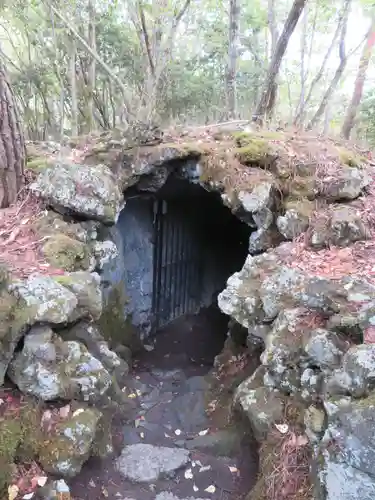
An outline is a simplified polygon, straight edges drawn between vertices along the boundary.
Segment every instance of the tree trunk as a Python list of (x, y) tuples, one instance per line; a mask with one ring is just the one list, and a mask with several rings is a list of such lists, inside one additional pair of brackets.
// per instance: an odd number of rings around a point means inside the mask
[(300, 76), (301, 84), (299, 100), (296, 110), (296, 117), (299, 111), (299, 110), (303, 110), (305, 99), (305, 95), (307, 76), (306, 65), (306, 61), (307, 45), (309, 13), (308, 4), (304, 7), (303, 20), (303, 26), (301, 36), (301, 49), (300, 72)]
[(315, 114), (307, 126), (307, 130), (313, 129), (319, 122), (321, 118), (324, 114), (327, 106), (344, 72), (348, 59), (345, 49), (345, 42), (347, 31), (347, 26), (350, 9), (351, 1), (353, 0), (345, 0), (345, 9), (344, 16), (342, 24), (341, 32), (339, 44), (339, 52), (340, 62), (337, 68), (333, 78), (330, 83)]
[(15, 202), (19, 191), (24, 183), (24, 170), (26, 154), (23, 132), (20, 123), (15, 100), (7, 75), (5, 67), (0, 62), (0, 208), (4, 208)]
[(227, 116), (228, 120), (236, 119), (236, 81), (238, 48), (239, 24), (239, 15), (240, 11), (238, 3), (238, 0), (230, 0), (229, 36), (228, 61), (226, 79)]
[(338, 20), (336, 29), (330, 45), (326, 53), (319, 70), (318, 71), (312, 81), (306, 98), (304, 101), (302, 109), (300, 109), (296, 116), (295, 121), (295, 125), (303, 125), (304, 120), (305, 116), (305, 110), (307, 105), (310, 101), (316, 86), (319, 82), (323, 75), (328, 61), (330, 57), (335, 46), (337, 40), (342, 30), (343, 23), (347, 22), (351, 0), (344, 0), (344, 4), (342, 9), (338, 16)]
[(275, 101), (272, 97), (276, 94), (276, 80), (278, 75), (282, 60), (287, 48), (289, 40), (295, 28), (307, 0), (295, 0), (290, 11), (282, 32), (277, 43), (275, 51), (272, 57), (263, 91), (260, 98), (253, 115), (253, 121), (262, 124), (266, 115), (272, 113)]
[(78, 98), (77, 91), (76, 68), (76, 59), (77, 51), (76, 42), (73, 38), (71, 42), (70, 66), (69, 77), (70, 75), (71, 106), (71, 130), (72, 136), (78, 136)]
[(357, 74), (354, 86), (354, 89), (351, 101), (342, 127), (341, 134), (345, 139), (349, 139), (355, 120), (356, 114), (362, 98), (364, 84), (366, 79), (366, 75), (375, 41), (375, 18), (374, 18), (370, 29), (368, 33), (367, 39), (362, 51)]
[[(92, 132), (94, 125), (94, 95), (96, 80), (96, 61), (94, 57), (90, 55), (88, 70), (88, 87), (87, 110), (86, 114), (87, 116), (87, 132)], [(94, 6), (92, 0), (89, 0), (88, 7), (89, 16), (88, 33), (88, 42), (92, 51), (96, 53), (96, 23)]]

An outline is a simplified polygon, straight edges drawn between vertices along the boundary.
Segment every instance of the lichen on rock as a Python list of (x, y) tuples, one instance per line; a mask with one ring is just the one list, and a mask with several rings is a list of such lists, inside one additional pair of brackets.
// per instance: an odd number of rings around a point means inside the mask
[(43, 253), (47, 260), (52, 266), (69, 272), (83, 270), (93, 270), (95, 266), (95, 261), (86, 244), (62, 234), (54, 234), (56, 235), (51, 235), (43, 246)]
[(40, 450), (38, 455), (38, 459), (45, 471), (65, 477), (73, 477), (79, 473), (84, 462), (89, 458), (92, 444), (95, 438), (98, 423), (102, 415), (97, 409), (77, 406), (69, 418), (57, 424), (53, 431), (49, 433), (44, 445)]
[(61, 285), (72, 293), (74, 294), (77, 302), (76, 307), (69, 315), (68, 320), (71, 322), (81, 318), (89, 318), (96, 319), (100, 318), (102, 311), (102, 294), (100, 284), (100, 277), (96, 272), (91, 273), (89, 272), (80, 271), (72, 273), (65, 273), (64, 275), (54, 277), (55, 282)]
[(52, 165), (44, 170), (30, 187), (31, 191), (37, 194), (57, 209), (64, 209), (83, 216), (106, 223), (114, 223), (122, 207), (123, 199), (122, 194), (110, 169), (104, 165), (89, 166), (57, 161)]
[(54, 400), (58, 398), (65, 399), (80, 399), (86, 401), (97, 401), (110, 387), (112, 383), (112, 378), (100, 361), (91, 355), (83, 344), (76, 341), (64, 341), (48, 327), (33, 327), (25, 338), (23, 349), (17, 353), (9, 366), (8, 375), (23, 393), (33, 395), (45, 401)]

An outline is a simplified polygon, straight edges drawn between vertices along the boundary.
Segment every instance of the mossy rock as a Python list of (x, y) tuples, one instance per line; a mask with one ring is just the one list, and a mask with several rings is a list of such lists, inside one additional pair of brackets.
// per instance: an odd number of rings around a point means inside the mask
[[(63, 219), (63, 216), (52, 211), (49, 211), (37, 220), (34, 226), (35, 230), (41, 237), (52, 236), (58, 234), (62, 234), (78, 241), (85, 242), (90, 239), (88, 233), (87, 227), (85, 227), (81, 224), (76, 222), (68, 222)], [(91, 222), (92, 226), (91, 231), (95, 231), (95, 222)]]
[(35, 458), (38, 452), (41, 442), (40, 418), (41, 416), (37, 405), (30, 399), (21, 401), (19, 411), (15, 413), (4, 414), (0, 420), (0, 498), (6, 498), (7, 489), (11, 482), (15, 466), (15, 462), (21, 462), (29, 461)]
[(317, 186), (315, 177), (304, 177), (296, 175), (297, 176), (292, 176), (288, 179), (285, 180), (282, 184), (282, 188), (283, 194), (291, 198), (296, 199), (303, 199), (314, 200), (317, 195)]
[(87, 407), (73, 413), (69, 419), (59, 423), (57, 425), (50, 435), (46, 436), (40, 449), (38, 455), (38, 459), (44, 470), (51, 473), (65, 476), (66, 477), (73, 477), (79, 473), (84, 462), (89, 458), (92, 444), (95, 437), (98, 422), (103, 414), (94, 408)]
[(338, 148), (339, 159), (342, 164), (352, 167), (362, 168), (367, 162), (366, 158), (354, 152), (344, 148), (340, 147), (341, 148)]
[(124, 289), (123, 284), (119, 283), (118, 285), (114, 286), (110, 292), (103, 309), (102, 315), (101, 316), (97, 323), (104, 338), (111, 346), (115, 346), (119, 344), (130, 348), (133, 353), (141, 349), (142, 345), (138, 329), (132, 324), (130, 314), (127, 318), (124, 315), (125, 306), (128, 301)]
[(316, 207), (316, 204), (312, 201), (308, 199), (303, 199), (287, 198), (284, 203), (284, 210), (294, 210), (298, 213), (304, 216), (309, 218)]
[(86, 244), (62, 234), (57, 234), (50, 237), (43, 247), (43, 252), (46, 258), (51, 265), (69, 272), (84, 270), (89, 270), (92, 263), (92, 257)]
[(236, 157), (240, 160), (240, 162), (246, 165), (249, 164), (256, 164), (264, 166), (270, 164), (275, 160), (276, 156), (273, 152), (270, 146), (268, 141), (261, 138), (256, 137), (240, 142), (242, 144), (239, 148), (235, 149), (235, 153)]
[(44, 170), (50, 165), (48, 158), (44, 157), (40, 157), (38, 158), (34, 158), (27, 161), (26, 168), (37, 174), (41, 173)]

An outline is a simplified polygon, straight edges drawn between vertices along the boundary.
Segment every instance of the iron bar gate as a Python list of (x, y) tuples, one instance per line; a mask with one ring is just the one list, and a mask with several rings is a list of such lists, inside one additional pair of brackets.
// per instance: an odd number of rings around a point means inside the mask
[(198, 227), (193, 218), (187, 215), (182, 203), (177, 200), (154, 200), (154, 240), (152, 308), (153, 326), (154, 331), (164, 326), (176, 318), (185, 314), (196, 312), (200, 305), (202, 292), (201, 288), (202, 282), (203, 260)]

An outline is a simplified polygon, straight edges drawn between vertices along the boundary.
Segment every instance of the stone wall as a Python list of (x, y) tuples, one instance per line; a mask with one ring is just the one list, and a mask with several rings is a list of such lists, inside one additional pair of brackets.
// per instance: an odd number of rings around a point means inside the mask
[[(46, 211), (31, 228), (39, 237), (34, 261), (38, 264), (23, 277), (0, 270), (0, 382), (6, 374), (23, 393), (37, 399), (41, 405), (29, 404), (38, 424), (27, 429), (25, 422), (33, 423), (29, 414), (18, 422), (15, 444), (0, 455), (0, 490), (6, 489), (20, 442), (27, 436), (38, 436), (27, 451), (46, 471), (66, 477), (74, 476), (94, 450), (99, 428), (108, 407), (125, 403), (120, 379), (130, 368), (115, 352), (121, 352), (129, 361), (129, 348), (139, 347), (139, 325), (148, 332), (150, 291), (150, 223), (141, 217), (143, 209), (129, 199), (129, 213), (124, 207), (123, 192), (130, 189), (154, 192), (164, 185), (172, 171), (184, 176), (183, 162), (199, 166), (199, 182), (205, 189), (217, 192), (225, 205), (253, 229), (249, 242), (249, 255), (241, 271), (231, 276), (218, 301), (223, 312), (248, 329), (248, 344), (263, 342), (262, 366), (237, 388), (234, 404), (243, 412), (261, 445), (277, 432), (295, 446), (310, 449), (311, 475), (316, 500), (371, 499), (375, 494), (374, 445), (375, 356), (373, 338), (375, 307), (373, 228), (371, 209), (373, 172), (361, 154), (329, 141), (322, 147), (319, 138), (242, 133), (233, 137), (179, 140), (173, 145), (157, 138), (139, 148), (139, 138), (103, 136), (86, 138), (85, 152), (76, 152), (75, 158), (54, 159), (45, 164), (29, 190), (45, 202)], [(51, 418), (46, 403), (57, 400), (72, 403), (58, 406), (57, 425), (41, 425), (42, 418)], [(142, 267), (146, 293), (136, 290), (138, 266)], [(77, 440), (67, 443), (65, 427), (75, 428)], [(283, 500), (284, 489), (276, 499)], [(297, 408), (292, 417), (288, 409)]]

